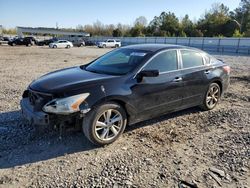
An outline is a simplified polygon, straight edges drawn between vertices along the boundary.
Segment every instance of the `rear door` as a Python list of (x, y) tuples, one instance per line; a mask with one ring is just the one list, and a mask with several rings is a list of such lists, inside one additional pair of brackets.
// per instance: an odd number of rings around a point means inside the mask
[(206, 76), (207, 68), (204, 57), (201, 52), (193, 50), (186, 49), (184, 50), (179, 50), (180, 54), (182, 72), (183, 86), (183, 102), (182, 106), (192, 106), (200, 104), (203, 101), (204, 93), (206, 90), (209, 82)]
[(169, 111), (173, 110), (180, 107), (182, 99), (182, 94), (183, 84), (181, 78), (181, 70), (179, 70), (177, 50), (166, 50), (168, 51), (161, 52), (150, 60), (142, 70), (159, 70), (159, 77), (144, 77), (142, 81), (136, 84), (132, 89), (133, 95), (134, 95), (132, 103), (137, 107), (138, 111), (138, 115), (140, 115), (148, 117), (153, 116)]

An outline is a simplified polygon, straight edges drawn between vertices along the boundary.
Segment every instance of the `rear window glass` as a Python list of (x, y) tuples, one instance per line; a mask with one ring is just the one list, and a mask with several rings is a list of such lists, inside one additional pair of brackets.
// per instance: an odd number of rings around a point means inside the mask
[(201, 53), (191, 50), (181, 50), (181, 54), (182, 58), (183, 68), (188, 68), (200, 66), (204, 65), (203, 60), (203, 55), (202, 57)]

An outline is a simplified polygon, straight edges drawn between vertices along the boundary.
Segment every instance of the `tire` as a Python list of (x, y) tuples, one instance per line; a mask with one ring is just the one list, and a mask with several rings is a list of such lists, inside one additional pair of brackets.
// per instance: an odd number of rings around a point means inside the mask
[(210, 110), (214, 109), (217, 105), (220, 99), (221, 95), (221, 90), (220, 86), (216, 83), (211, 83), (209, 86), (208, 90), (207, 91), (203, 100), (203, 104), (200, 107), (204, 110)]
[(106, 45), (104, 43), (103, 48), (106, 48)]
[(115, 48), (118, 48), (120, 46), (117, 44), (116, 43)]
[(57, 48), (56, 44), (55, 46), (54, 44), (53, 48)]
[(69, 49), (70, 47), (70, 45), (67, 45), (66, 48)]
[(16, 43), (12, 43), (12, 46), (16, 46)]
[[(125, 110), (118, 104), (109, 102), (110, 103), (104, 103), (94, 108), (88, 113), (86, 115), (83, 119), (82, 129), (84, 134), (88, 139), (90, 141), (94, 144), (100, 146), (113, 143), (113, 142), (119, 138), (119, 137), (123, 132), (126, 126), (127, 122), (127, 118)], [(108, 120), (112, 121), (112, 119), (116, 119), (115, 123), (106, 123), (104, 122)], [(97, 122), (98, 120), (99, 124), (98, 126)]]

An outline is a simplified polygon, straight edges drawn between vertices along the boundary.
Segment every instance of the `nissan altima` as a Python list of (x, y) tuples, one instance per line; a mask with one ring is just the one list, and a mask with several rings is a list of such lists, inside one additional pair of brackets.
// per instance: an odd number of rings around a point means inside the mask
[(143, 44), (128, 46), (116, 49), (100, 57), (85, 65), (68, 68), (49, 73), (32, 82), (24, 92), (21, 101), (21, 107), (23, 116), (31, 123), (42, 126), (53, 125), (58, 125), (69, 123), (80, 124), (85, 135), (91, 142), (97, 145), (103, 145), (112, 143), (122, 134), (126, 126), (168, 113), (196, 106), (200, 106), (203, 110), (211, 110), (216, 107), (222, 95), (228, 87), (229, 81), (230, 67), (222, 61), (198, 49), (183, 46), (159, 44)]

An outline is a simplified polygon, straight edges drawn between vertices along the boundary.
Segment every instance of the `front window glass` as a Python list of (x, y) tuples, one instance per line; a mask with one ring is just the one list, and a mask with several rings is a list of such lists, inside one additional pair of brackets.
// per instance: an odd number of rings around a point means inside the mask
[(127, 49), (118, 49), (106, 54), (103, 56), (99, 58), (92, 63), (86, 67), (86, 70), (92, 72), (108, 74), (117, 75), (121, 75), (126, 74), (131, 71), (135, 69), (134, 68), (138, 66), (146, 56), (146, 55), (150, 53), (151, 52), (143, 50)]
[(176, 50), (172, 50), (164, 52), (163, 52), (158, 55), (151, 60), (146, 66), (144, 69), (145, 70), (158, 70), (160, 72), (166, 72), (176, 70), (178, 69), (177, 52)]

